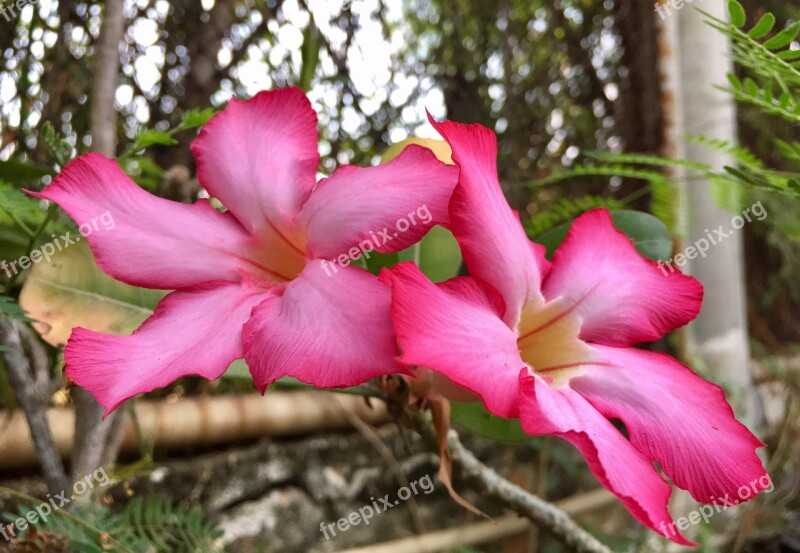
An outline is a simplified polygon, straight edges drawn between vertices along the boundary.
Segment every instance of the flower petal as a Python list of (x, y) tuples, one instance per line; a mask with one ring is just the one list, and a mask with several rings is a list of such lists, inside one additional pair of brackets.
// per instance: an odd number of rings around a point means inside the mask
[[(356, 247), (361, 243), (366, 251), (370, 249), (384, 253), (399, 251), (415, 243), (436, 224), (446, 224), (448, 220), (448, 203), (458, 178), (458, 168), (440, 163), (430, 149), (411, 144), (398, 156), (387, 163), (367, 168), (345, 166), (337, 170), (331, 177), (320, 182), (303, 209), (302, 217), (307, 227), (309, 243), (309, 253), (311, 257), (334, 259), (344, 254), (352, 258), (362, 252)], [(347, 254), (352, 247), (354, 254)]]
[(502, 302), (487, 296), (475, 279), (461, 276), (435, 286), (411, 261), (382, 272), (381, 279), (392, 287), (392, 318), (401, 352), (400, 362), (410, 366), (420, 366), (430, 368), (480, 396), (489, 411), (503, 417), (517, 417), (519, 369), (525, 366), (517, 350), (515, 332), (507, 327), (500, 317)]
[(452, 148), (454, 161), (460, 168), (460, 178), (450, 203), (450, 228), (461, 246), (465, 261), (471, 275), (492, 286), (502, 294), (507, 308), (502, 318), (510, 326), (515, 326), (523, 305), (529, 300), (541, 297), (541, 281), (547, 270), (547, 262), (544, 257), (544, 248), (532, 244), (527, 237), (518, 217), (512, 210), (504, 197), (499, 184), (496, 165), (497, 153), (497, 141), (493, 132), (481, 125), (464, 125), (447, 121), (438, 124), (429, 116), (431, 122)]
[(544, 295), (549, 301), (561, 296), (573, 306), (569, 309), (583, 319), (580, 337), (586, 341), (611, 345), (628, 346), (636, 343), (656, 340), (672, 330), (684, 325), (696, 317), (702, 303), (702, 285), (693, 278), (677, 272), (671, 273), (662, 272), (656, 265), (639, 254), (628, 237), (614, 227), (609, 211), (596, 208), (575, 219), (564, 241), (555, 253), (551, 270), (543, 285)]
[(395, 360), (397, 349), (389, 315), (390, 290), (374, 276), (359, 268), (343, 267), (327, 274), (318, 262), (311, 262), (299, 276), (285, 287), (282, 295), (269, 298), (256, 308), (244, 329), (245, 357), (257, 387), (263, 393), (269, 384), (282, 377), (289, 376), (319, 387), (339, 387), (354, 386), (376, 377), (403, 371)]
[(160, 302), (152, 316), (131, 336), (121, 336), (102, 334), (80, 328), (74, 329), (65, 350), (66, 372), (70, 379), (90, 391), (106, 410), (106, 416), (126, 400), (136, 395), (166, 386), (182, 376), (197, 375), (212, 380), (222, 375), (232, 361), (243, 357), (242, 326), (249, 318), (252, 308), (265, 299), (270, 292), (258, 287), (221, 282), (213, 282), (171, 293)]
[(124, 173), (116, 162), (96, 153), (90, 153), (76, 159), (67, 165), (59, 176), (41, 193), (30, 194), (56, 202), (80, 225), (85, 226), (88, 240), (99, 266), (112, 277), (132, 285), (160, 289), (175, 289), (213, 280), (240, 281), (242, 272), (254, 268), (254, 262), (248, 258), (248, 235), (230, 214), (220, 213), (203, 200), (192, 205), (188, 205), (159, 198), (143, 190)]
[(231, 100), (225, 109), (207, 123), (191, 146), (198, 168), (198, 178), (202, 186), (213, 196), (219, 199), (252, 234), (260, 234), (265, 231), (283, 233), (285, 229), (292, 228), (294, 219), (315, 185), (317, 168), (320, 160), (317, 148), (317, 116), (303, 91), (296, 87), (262, 92), (247, 101)]
[(671, 357), (663, 354), (634, 349), (595, 346), (607, 365), (590, 368), (571, 380), (571, 386), (607, 417), (621, 419), (627, 427), (632, 444), (647, 457), (660, 463), (665, 473), (680, 487), (688, 490), (697, 501), (707, 503), (727, 497), (732, 500), (739, 499), (738, 491), (741, 486), (752, 486), (760, 491), (770, 484), (755, 449), (764, 446), (747, 428), (736, 420), (721, 388), (703, 379)]
[(520, 420), (525, 431), (533, 435), (546, 435), (553, 434), (564, 438), (581, 451), (592, 472), (602, 484), (616, 495), (636, 519), (649, 528), (677, 543), (685, 545), (694, 545), (681, 536), (676, 528), (667, 509), (671, 489), (665, 480), (659, 475), (650, 461), (632, 446), (618, 430), (579, 394), (567, 386), (556, 388), (552, 387), (540, 376), (523, 369), (520, 373)]

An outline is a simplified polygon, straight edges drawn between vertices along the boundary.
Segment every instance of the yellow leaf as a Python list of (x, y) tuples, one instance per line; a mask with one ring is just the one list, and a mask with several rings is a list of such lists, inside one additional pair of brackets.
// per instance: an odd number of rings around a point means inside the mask
[(93, 331), (123, 335), (131, 334), (152, 313), (158, 301), (165, 295), (165, 291), (143, 289), (127, 285), (108, 276), (98, 267), (90, 250), (84, 241), (55, 254), (49, 262), (43, 259), (32, 267), (26, 279), (20, 295), (19, 303), (36, 322), (34, 326), (48, 344), (56, 346), (66, 343), (72, 329), (79, 326)]
[(408, 146), (413, 144), (422, 146), (431, 150), (437, 158), (442, 162), (450, 165), (454, 165), (452, 158), (452, 150), (447, 142), (441, 140), (412, 137), (392, 145), (385, 151), (381, 158), (382, 164), (390, 161), (396, 157)]

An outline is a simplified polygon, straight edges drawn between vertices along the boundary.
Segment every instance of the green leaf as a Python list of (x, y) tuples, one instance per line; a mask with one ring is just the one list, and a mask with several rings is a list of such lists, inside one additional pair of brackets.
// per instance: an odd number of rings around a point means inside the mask
[(240, 359), (232, 362), (226, 371), (223, 375), (223, 378), (234, 379), (243, 379), (248, 380), (252, 378), (249, 368), (244, 359)]
[(759, 87), (753, 79), (748, 77), (744, 79), (744, 91), (748, 94), (752, 96), (757, 96), (759, 91)]
[(141, 187), (152, 191), (156, 190), (163, 179), (164, 171), (157, 163), (147, 156), (136, 156), (126, 157), (120, 160), (120, 164), (125, 172)]
[(368, 271), (377, 276), (383, 268), (391, 267), (399, 261), (399, 256), (397, 252), (391, 253), (369, 252), (369, 259), (366, 259), (366, 267)]
[(27, 195), (20, 190), (13, 188), (4, 188), (0, 185), (0, 223), (5, 224), (13, 224), (15, 218), (36, 227), (39, 222), (43, 220), (45, 212), (39, 206), (39, 200)]
[(789, 45), (795, 38), (800, 31), (800, 21), (797, 21), (764, 43), (763, 46), (768, 49), (773, 50), (777, 50), (782, 49)]
[[(633, 242), (640, 254), (654, 261), (670, 258), (672, 253), (672, 238), (667, 228), (662, 221), (652, 215), (643, 212), (626, 210), (616, 210), (610, 212), (616, 228), (626, 234)], [(547, 249), (547, 255), (549, 259), (566, 236), (572, 223), (570, 222), (554, 228), (534, 238), (535, 242), (544, 245)]]
[(772, 13), (767, 12), (761, 17), (757, 23), (748, 33), (749, 36), (754, 39), (760, 39), (769, 33), (774, 27), (776, 20)]
[(45, 121), (42, 131), (45, 144), (51, 156), (62, 168), (71, 160), (73, 150), (72, 146), (52, 125), (49, 121)]
[(139, 151), (154, 145), (163, 145), (167, 146), (179, 143), (173, 138), (171, 133), (152, 129), (146, 129), (138, 135), (134, 144), (133, 151)]
[(490, 414), (480, 402), (470, 403), (452, 402), (451, 420), (480, 436), (501, 442), (518, 443), (530, 441), (531, 437), (524, 432), (518, 419), (506, 419)]
[(202, 110), (192, 110), (186, 113), (181, 123), (171, 134), (185, 130), (204, 126), (216, 112), (215, 108), (210, 107)]
[(732, 87), (736, 90), (742, 90), (742, 84), (741, 82), (735, 74), (731, 72), (727, 73), (727, 78)]
[(53, 174), (49, 169), (30, 162), (25, 162), (14, 160), (0, 161), (0, 179), (15, 185), (19, 185), (40, 179), (45, 176)]
[[(21, 256), (26, 254), (30, 236), (17, 226), (7, 225), (0, 225), (0, 260), (4, 260), (8, 263), (19, 258)], [(0, 282), (9, 278), (9, 272), (13, 275), (13, 271), (6, 272), (4, 269), (0, 271)], [(2, 219), (2, 211), (0, 211), (0, 219)]]
[(727, 6), (728, 12), (730, 16), (731, 22), (734, 26), (738, 27), (742, 27), (746, 22), (746, 16), (745, 11), (742, 5), (736, 0), (729, 0)]
[(734, 167), (725, 165), (724, 170), (731, 175), (745, 183), (749, 184), (753, 184), (753, 179), (746, 174), (740, 170)]
[(453, 235), (447, 230), (441, 227), (436, 226), (416, 245), (418, 249), (415, 253), (415, 246), (402, 251), (398, 255), (400, 261), (416, 261), (421, 270), (434, 282), (442, 282), (457, 275), (462, 263), (461, 251)]
[(787, 50), (781, 51), (776, 54), (779, 59), (786, 61), (792, 61), (800, 59), (800, 49), (796, 50)]

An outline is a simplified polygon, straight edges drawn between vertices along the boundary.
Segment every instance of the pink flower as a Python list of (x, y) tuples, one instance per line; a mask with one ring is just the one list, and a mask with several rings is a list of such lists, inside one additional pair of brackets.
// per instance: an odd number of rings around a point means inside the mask
[[(404, 365), (430, 368), (444, 378), (479, 395), (489, 411), (504, 418), (519, 418), (527, 434), (561, 436), (580, 450), (597, 479), (620, 499), (638, 521), (678, 543), (691, 544), (679, 534), (667, 510), (671, 488), (652, 465), (655, 460), (671, 480), (701, 502), (740, 501), (740, 486), (752, 486), (747, 496), (768, 487), (769, 480), (754, 450), (764, 445), (735, 419), (722, 391), (667, 355), (632, 348), (633, 344), (655, 340), (695, 318), (701, 305), (702, 287), (695, 279), (676, 272), (665, 277), (655, 264), (639, 255), (625, 235), (615, 229), (607, 210), (595, 210), (578, 217), (550, 264), (541, 246), (531, 243), (502, 195), (496, 172), (496, 136), (485, 127), (447, 122), (434, 124), (450, 145), (461, 175), (450, 204), (450, 227), (458, 241), (472, 277), (459, 277), (435, 286), (412, 264), (400, 264), (380, 275), (392, 288), (392, 316)], [(627, 430), (627, 439), (608, 419), (621, 419)]]
[[(302, 91), (295, 88), (260, 93), (249, 101), (233, 101), (207, 124), (192, 145), (201, 185), (229, 209), (221, 213), (203, 199), (190, 206), (158, 198), (142, 190), (123, 173), (116, 162), (94, 153), (75, 159), (39, 197), (55, 201), (79, 224), (99, 212), (109, 211), (117, 223), (114, 231), (94, 233), (87, 238), (100, 267), (112, 277), (139, 287), (176, 290), (163, 299), (154, 313), (132, 336), (107, 335), (75, 328), (65, 349), (67, 376), (93, 393), (108, 413), (134, 395), (168, 385), (181, 376), (196, 374), (212, 380), (222, 375), (232, 361), (245, 357), (257, 387), (263, 392), (270, 383), (286, 375), (320, 387), (352, 386), (383, 374), (405, 371), (396, 362), (396, 343), (389, 316), (390, 290), (365, 270), (352, 266), (325, 266), (321, 261), (356, 255), (348, 253), (367, 240), (380, 252), (398, 251), (420, 239), (433, 225), (447, 222), (447, 204), (457, 180), (457, 168), (440, 163), (428, 149), (411, 146), (390, 163), (370, 168), (343, 167), (318, 184), (317, 116)], [(424, 207), (431, 215), (388, 240), (373, 240), (379, 232)]]

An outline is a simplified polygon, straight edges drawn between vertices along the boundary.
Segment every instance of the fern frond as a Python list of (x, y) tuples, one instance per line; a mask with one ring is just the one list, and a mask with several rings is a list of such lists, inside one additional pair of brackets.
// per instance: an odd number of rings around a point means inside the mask
[(650, 189), (650, 210), (654, 216), (661, 220), (673, 235), (683, 235), (687, 229), (679, 228), (677, 213), (679, 208), (677, 204), (680, 198), (679, 189), (672, 183), (659, 183), (653, 183)]
[(763, 113), (779, 117), (793, 124), (800, 123), (800, 102), (795, 92), (800, 85), (800, 52), (790, 48), (800, 31), (800, 22), (795, 22), (772, 35), (776, 19), (771, 13), (765, 13), (749, 31), (742, 28), (747, 20), (742, 5), (736, 0), (729, 0), (728, 7), (731, 23), (727, 22), (701, 10), (710, 26), (727, 36), (729, 40), (734, 61), (746, 69), (749, 76), (741, 80), (732, 73), (728, 75), (729, 87), (721, 89), (731, 94), (737, 101), (755, 106)]
[(591, 195), (587, 195), (574, 200), (562, 199), (542, 213), (536, 214), (527, 221), (525, 226), (529, 236), (535, 237), (557, 226), (573, 219), (582, 213), (591, 209), (603, 207), (612, 210), (620, 209), (624, 206), (620, 201), (612, 198)]
[(795, 142), (791, 142), (791, 143), (778, 139), (775, 142), (778, 147), (783, 155), (784, 158), (797, 162), (800, 162), (800, 143)]
[(789, 93), (800, 84), (800, 71), (795, 63), (791, 63), (797, 56), (789, 47), (800, 30), (800, 24), (794, 23), (765, 41), (764, 37), (772, 30), (770, 20), (774, 26), (774, 18), (763, 17), (748, 33), (735, 24), (724, 21), (703, 10), (699, 10), (706, 18), (709, 25), (727, 36), (730, 40), (732, 54), (735, 61), (767, 82), (775, 83), (783, 91)]
[[(71, 512), (53, 511), (49, 519), (38, 526), (56, 535), (68, 538), (70, 550), (94, 553), (139, 553), (144, 551), (162, 553), (217, 553), (221, 550), (214, 543), (221, 534), (212, 523), (206, 520), (201, 510), (197, 507), (174, 506), (171, 499), (161, 494), (145, 498), (139, 497), (132, 499), (121, 513), (115, 515), (104, 505), (95, 502), (83, 505)], [(19, 512), (24, 517), (30, 507), (21, 507)]]
[(618, 153), (599, 151), (589, 151), (584, 153), (586, 156), (597, 160), (620, 164), (645, 165), (664, 167), (681, 167), (698, 171), (708, 171), (708, 166), (704, 164), (682, 160), (677, 160), (651, 155), (635, 153)]
[(43, 126), (42, 131), (44, 142), (52, 158), (63, 168), (70, 160), (73, 154), (73, 148), (71, 144), (55, 129), (48, 120)]
[(173, 505), (171, 498), (161, 495), (155, 495), (145, 499), (138, 497), (133, 499), (120, 516), (118, 530), (110, 532), (118, 539), (141, 541), (151, 544), (157, 552), (215, 553), (220, 550), (213, 544), (220, 534), (214, 525), (207, 521), (199, 508)]
[(666, 177), (661, 173), (657, 171), (649, 170), (616, 163), (604, 165), (585, 165), (558, 172), (533, 182), (533, 186), (538, 187), (573, 178), (600, 177), (604, 177), (611, 178), (615, 177), (637, 179), (653, 182), (666, 181)]
[(800, 124), (800, 105), (790, 93), (784, 91), (779, 97), (774, 93), (772, 85), (768, 83), (763, 88), (750, 78), (746, 78), (742, 82), (731, 73), (729, 77), (730, 87), (716, 87), (732, 95), (737, 101), (750, 104), (757, 107), (765, 113), (778, 116), (793, 124)]
[(763, 163), (757, 156), (744, 146), (733, 144), (725, 140), (714, 138), (710, 138), (703, 135), (691, 135), (686, 137), (687, 142), (704, 146), (717, 151), (726, 155), (736, 162), (743, 165), (757, 167), (763, 167)]

